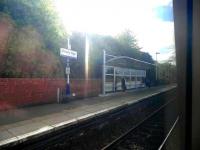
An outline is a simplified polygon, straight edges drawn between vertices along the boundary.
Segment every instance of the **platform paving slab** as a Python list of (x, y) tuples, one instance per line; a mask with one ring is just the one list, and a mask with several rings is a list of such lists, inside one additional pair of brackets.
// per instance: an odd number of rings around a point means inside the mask
[(16, 136), (18, 136), (31, 132), (36, 130), (41, 129), (41, 128), (46, 126), (46, 124), (39, 122), (30, 122), (25, 124), (24, 124), (20, 126), (15, 127), (7, 129), (9, 132)]
[(0, 141), (7, 139), (9, 139), (15, 137), (14, 135), (5, 129), (4, 130), (0, 130)]

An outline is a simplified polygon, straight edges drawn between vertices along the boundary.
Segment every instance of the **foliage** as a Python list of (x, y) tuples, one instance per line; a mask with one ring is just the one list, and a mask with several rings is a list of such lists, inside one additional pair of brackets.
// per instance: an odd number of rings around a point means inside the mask
[(72, 60), (71, 63), (71, 77), (74, 78), (84, 78), (85, 71), (84, 67), (85, 69), (85, 35), (84, 33), (74, 32), (71, 37), (71, 48), (76, 51), (77, 51), (78, 55), (78, 59), (75, 61)]
[(125, 31), (118, 35), (117, 39), (118, 39), (121, 44), (125, 47), (134, 49), (135, 50), (140, 50), (141, 49), (138, 45), (135, 37), (131, 31), (129, 30), (125, 30)]
[(3, 72), (4, 68), (4, 63), (6, 58), (5, 57), (8, 51), (7, 48), (7, 42), (9, 39), (9, 37), (12, 32), (14, 28), (14, 26), (13, 28), (14, 24), (8, 15), (7, 15), (0, 13), (0, 33), (1, 31), (0, 36), (0, 75)]
[(175, 65), (176, 65), (176, 58), (175, 49), (172, 54), (168, 60), (167, 61), (167, 62), (172, 64)]
[[(101, 78), (102, 74), (102, 66), (103, 50), (106, 50), (107, 53), (110, 54), (118, 56), (124, 55), (122, 56), (128, 56), (145, 61), (152, 63), (154, 63), (153, 59), (152, 58), (148, 53), (142, 52), (138, 49), (135, 49), (138, 47), (132, 47), (134, 48), (129, 47), (119, 40), (118, 37), (107, 36), (103, 35), (92, 34), (88, 34), (90, 46), (89, 59), (89, 77), (92, 78)], [(78, 32), (73, 32), (71, 38), (71, 46), (73, 50), (77, 51), (78, 55), (78, 59), (76, 61), (72, 61), (70, 64), (71, 64), (71, 77), (74, 78), (84, 78), (85, 70), (85, 39), (86, 35), (84, 33)], [(114, 62), (115, 64), (113, 65), (120, 65), (121, 62), (124, 65), (122, 67), (136, 68), (140, 68), (145, 67), (140, 64), (133, 63), (133, 61), (125, 60), (120, 61), (120, 62)], [(152, 67), (148, 67), (144, 69), (148, 69), (152, 70)], [(63, 64), (66, 64), (66, 61), (62, 60)]]
[[(11, 33), (9, 33), (7, 42), (6, 46), (3, 51), (5, 52), (4, 56), (3, 68), (0, 73), (1, 77), (52, 77), (63, 76), (63, 69), (58, 56), (59, 50), (64, 40), (64, 37), (66, 34), (63, 28), (59, 22), (57, 14), (54, 10), (53, 5), (51, 0), (28, 0), (0, 0), (0, 9), (1, 17), (8, 21), (12, 22), (12, 27), (14, 28)], [(2, 20), (1, 18), (0, 23), (2, 25)]]
[(45, 44), (44, 47), (54, 52), (55, 53), (57, 53), (57, 50), (60, 46), (60, 42), (64, 36), (65, 34), (64, 30), (60, 30), (63, 28), (59, 22), (58, 17), (56, 13), (51, 0), (22, 0), (1, 0), (0, 3), (0, 12), (3, 12), (11, 16), (11, 17), (14, 21), (16, 23), (17, 27), (20, 27), (30, 25), (34, 27), (42, 36)]
[(170, 55), (169, 59), (162, 63), (158, 63), (158, 79), (159, 83), (166, 83), (164, 84), (175, 83), (176, 81), (176, 76), (177, 72), (176, 67), (176, 59), (175, 50), (171, 53), (171, 57)]
[[(12, 23), (12, 32), (9, 32), (7, 38), (5, 38), (6, 44), (4, 42), (4, 60), (2, 63), (4, 67), (0, 67), (0, 76), (3, 77), (63, 77), (63, 71), (66, 64), (66, 60), (60, 58), (59, 53), (60, 46), (66, 48), (67, 42), (67, 34), (60, 23), (59, 18), (55, 11), (52, 0), (2, 0), (0, 2), (0, 13)], [(155, 63), (149, 53), (141, 52), (136, 39), (131, 31), (127, 30), (115, 37), (91, 34), (89, 35), (90, 45), (89, 67), (90, 78), (100, 78), (102, 73), (102, 53), (105, 48), (107, 53), (115, 55), (127, 56), (131, 57), (152, 63)], [(70, 62), (71, 64), (71, 78), (84, 78), (85, 70), (85, 33), (74, 32), (71, 37), (71, 41), (72, 49), (78, 52), (78, 60)], [(142, 67), (126, 60), (121, 63), (128, 67)], [(114, 62), (117, 64), (120, 62)]]
[(162, 63), (158, 64), (158, 80), (162, 83), (175, 83), (176, 81), (176, 66), (174, 64), (167, 62), (166, 63)]
[(33, 28), (31, 26), (27, 26), (21, 28), (14, 31), (13, 32), (8, 44), (8, 51), (6, 59), (4, 66), (4, 70), (2, 74), (3, 77), (52, 77), (59, 76), (62, 71), (59, 62), (58, 57), (51, 52), (43, 49), (44, 44), (40, 34)]

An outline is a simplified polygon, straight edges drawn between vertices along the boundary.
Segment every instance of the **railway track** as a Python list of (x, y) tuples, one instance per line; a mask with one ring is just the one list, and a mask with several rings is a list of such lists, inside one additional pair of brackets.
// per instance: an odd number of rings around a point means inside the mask
[[(41, 149), (52, 150), (57, 149), (57, 150), (61, 149), (78, 150), (95, 150), (105, 149), (112, 149), (111, 147), (117, 143), (118, 143), (118, 140), (115, 140), (115, 144), (108, 144), (109, 143), (117, 137), (121, 135), (134, 126), (135, 128), (147, 120), (146, 116), (152, 116), (163, 109), (172, 102), (165, 104), (169, 99), (173, 99), (175, 90), (166, 92), (162, 94), (147, 98), (140, 102), (129, 106), (124, 106), (109, 112), (83, 121), (78, 124), (74, 124), (66, 128), (63, 128), (52, 133), (15, 145), (13, 147), (9, 147), (6, 149), (13, 149), (36, 150)], [(145, 133), (148, 128), (147, 126), (143, 131)], [(121, 137), (118, 139), (126, 139)], [(108, 146), (104, 147), (107, 143)], [(169, 110), (173, 113), (174, 111)]]
[(157, 149), (161, 150), (167, 139), (170, 135), (171, 132), (178, 121), (178, 117), (174, 111), (172, 110), (175, 110), (174, 100), (172, 100), (163, 105), (144, 119), (130, 129), (125, 133), (101, 149), (104, 150), (153, 150), (157, 150)]

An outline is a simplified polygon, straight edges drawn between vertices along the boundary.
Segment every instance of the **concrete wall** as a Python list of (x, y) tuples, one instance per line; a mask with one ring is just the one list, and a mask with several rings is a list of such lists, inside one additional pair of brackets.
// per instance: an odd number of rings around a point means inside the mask
[[(56, 95), (57, 97), (57, 88), (59, 88), (65, 91), (65, 79), (61, 79), (39, 78), (0, 78), (0, 110), (4, 110), (18, 107), (23, 106), (37, 104), (56, 102), (57, 100)], [(75, 93), (77, 97), (81, 97), (96, 96), (101, 92), (101, 80), (93, 79), (95, 80), (87, 80), (73, 79), (75, 80), (71, 80), (71, 92)]]

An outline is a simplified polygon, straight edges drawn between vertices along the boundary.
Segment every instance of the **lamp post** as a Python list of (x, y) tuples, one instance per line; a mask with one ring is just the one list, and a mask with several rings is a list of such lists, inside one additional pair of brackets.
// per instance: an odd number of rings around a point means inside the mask
[(158, 79), (158, 64), (157, 55), (161, 53), (157, 52), (156, 53), (156, 82)]

